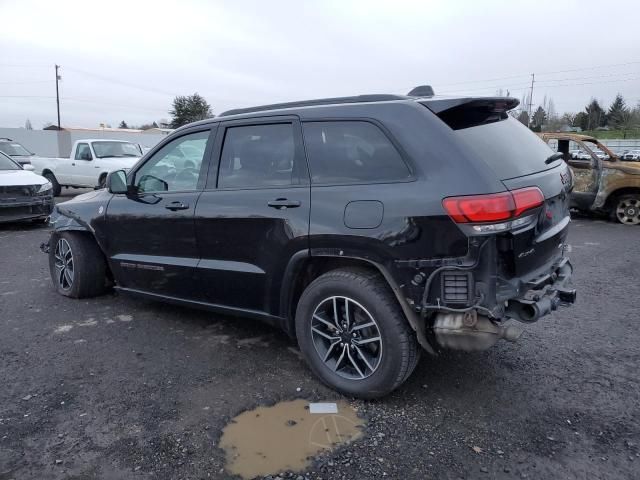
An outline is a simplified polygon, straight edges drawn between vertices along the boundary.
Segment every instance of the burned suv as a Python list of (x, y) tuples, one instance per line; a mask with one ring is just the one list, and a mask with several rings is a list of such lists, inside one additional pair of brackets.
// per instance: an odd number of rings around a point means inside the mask
[(105, 188), (57, 205), (51, 221), (54, 228), (47, 245), (52, 281), (60, 294), (77, 298), (99, 295), (112, 286), (118, 291), (236, 316), (256, 317), (281, 328), (296, 339), (309, 367), (322, 381), (344, 394), (367, 398), (382, 396), (402, 384), (412, 373), (423, 349), (433, 355), (444, 349), (478, 350), (488, 348), (500, 339), (515, 340), (522, 331), (520, 324), (532, 322), (575, 299), (575, 291), (568, 286), (573, 269), (565, 255), (572, 177), (566, 163), (540, 139), (506, 113), (519, 103), (513, 98), (438, 98), (430, 96), (369, 95), (289, 103), (237, 110), (178, 129), (142, 158), (129, 172), (111, 172)]

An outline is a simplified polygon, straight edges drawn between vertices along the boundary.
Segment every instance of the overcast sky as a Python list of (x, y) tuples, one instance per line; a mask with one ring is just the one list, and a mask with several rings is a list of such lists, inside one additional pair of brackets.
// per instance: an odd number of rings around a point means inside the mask
[(95, 127), (104, 122), (116, 126), (123, 119), (131, 126), (167, 118), (173, 96), (198, 92), (206, 98), (217, 114), (229, 108), (291, 100), (370, 93), (407, 93), (414, 85), (432, 84), (437, 94), (494, 95), (499, 88), (520, 99), (530, 85), (531, 73), (536, 72), (533, 102), (540, 105), (545, 95), (554, 99), (556, 111), (579, 111), (594, 96), (607, 106), (619, 91), (632, 106), (640, 100), (640, 2), (635, 1), (414, 1), (222, 1), (65, 1), (0, 0), (0, 127), (21, 127), (28, 117), (36, 129), (56, 120), (54, 63), (61, 65), (61, 113), (63, 126)]

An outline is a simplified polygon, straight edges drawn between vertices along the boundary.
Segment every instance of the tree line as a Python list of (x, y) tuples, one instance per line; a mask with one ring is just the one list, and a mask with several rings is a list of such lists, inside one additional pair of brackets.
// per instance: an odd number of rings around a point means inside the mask
[(627, 130), (640, 128), (640, 102), (634, 107), (629, 107), (621, 94), (617, 94), (614, 100), (607, 109), (603, 108), (597, 99), (592, 98), (582, 111), (575, 113), (566, 112), (561, 115), (557, 114), (552, 99), (544, 98), (542, 105), (538, 106), (530, 117), (526, 107), (528, 103), (528, 97), (524, 97), (521, 103), (521, 109), (513, 114), (517, 119), (535, 131), (556, 131), (568, 127), (577, 127), (584, 131), (601, 129), (610, 130)]

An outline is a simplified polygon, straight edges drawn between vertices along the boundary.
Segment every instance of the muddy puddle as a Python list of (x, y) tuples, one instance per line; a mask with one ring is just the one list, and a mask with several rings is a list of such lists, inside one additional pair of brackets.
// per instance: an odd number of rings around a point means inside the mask
[(363, 435), (364, 420), (358, 417), (356, 411), (345, 401), (332, 402), (321, 406), (337, 405), (337, 413), (310, 413), (308, 400), (295, 400), (279, 403), (270, 407), (259, 407), (253, 410), (244, 412), (233, 419), (224, 429), (219, 445), (226, 452), (226, 470), (247, 479), (272, 474), (288, 470), (298, 472), (307, 468), (314, 456), (357, 439)]

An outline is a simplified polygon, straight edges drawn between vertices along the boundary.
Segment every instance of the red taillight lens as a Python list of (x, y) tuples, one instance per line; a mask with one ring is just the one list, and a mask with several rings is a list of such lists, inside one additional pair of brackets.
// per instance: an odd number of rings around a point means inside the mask
[(518, 216), (528, 210), (541, 206), (545, 200), (541, 191), (536, 187), (528, 187), (522, 189), (494, 194), (454, 197), (448, 197), (443, 200), (443, 207), (452, 219), (458, 223), (480, 223), (505, 221)]
[(539, 188), (535, 187), (528, 187), (520, 189), (511, 192), (514, 198), (516, 208), (513, 216), (516, 217), (526, 211), (543, 205), (544, 201), (544, 196)]

